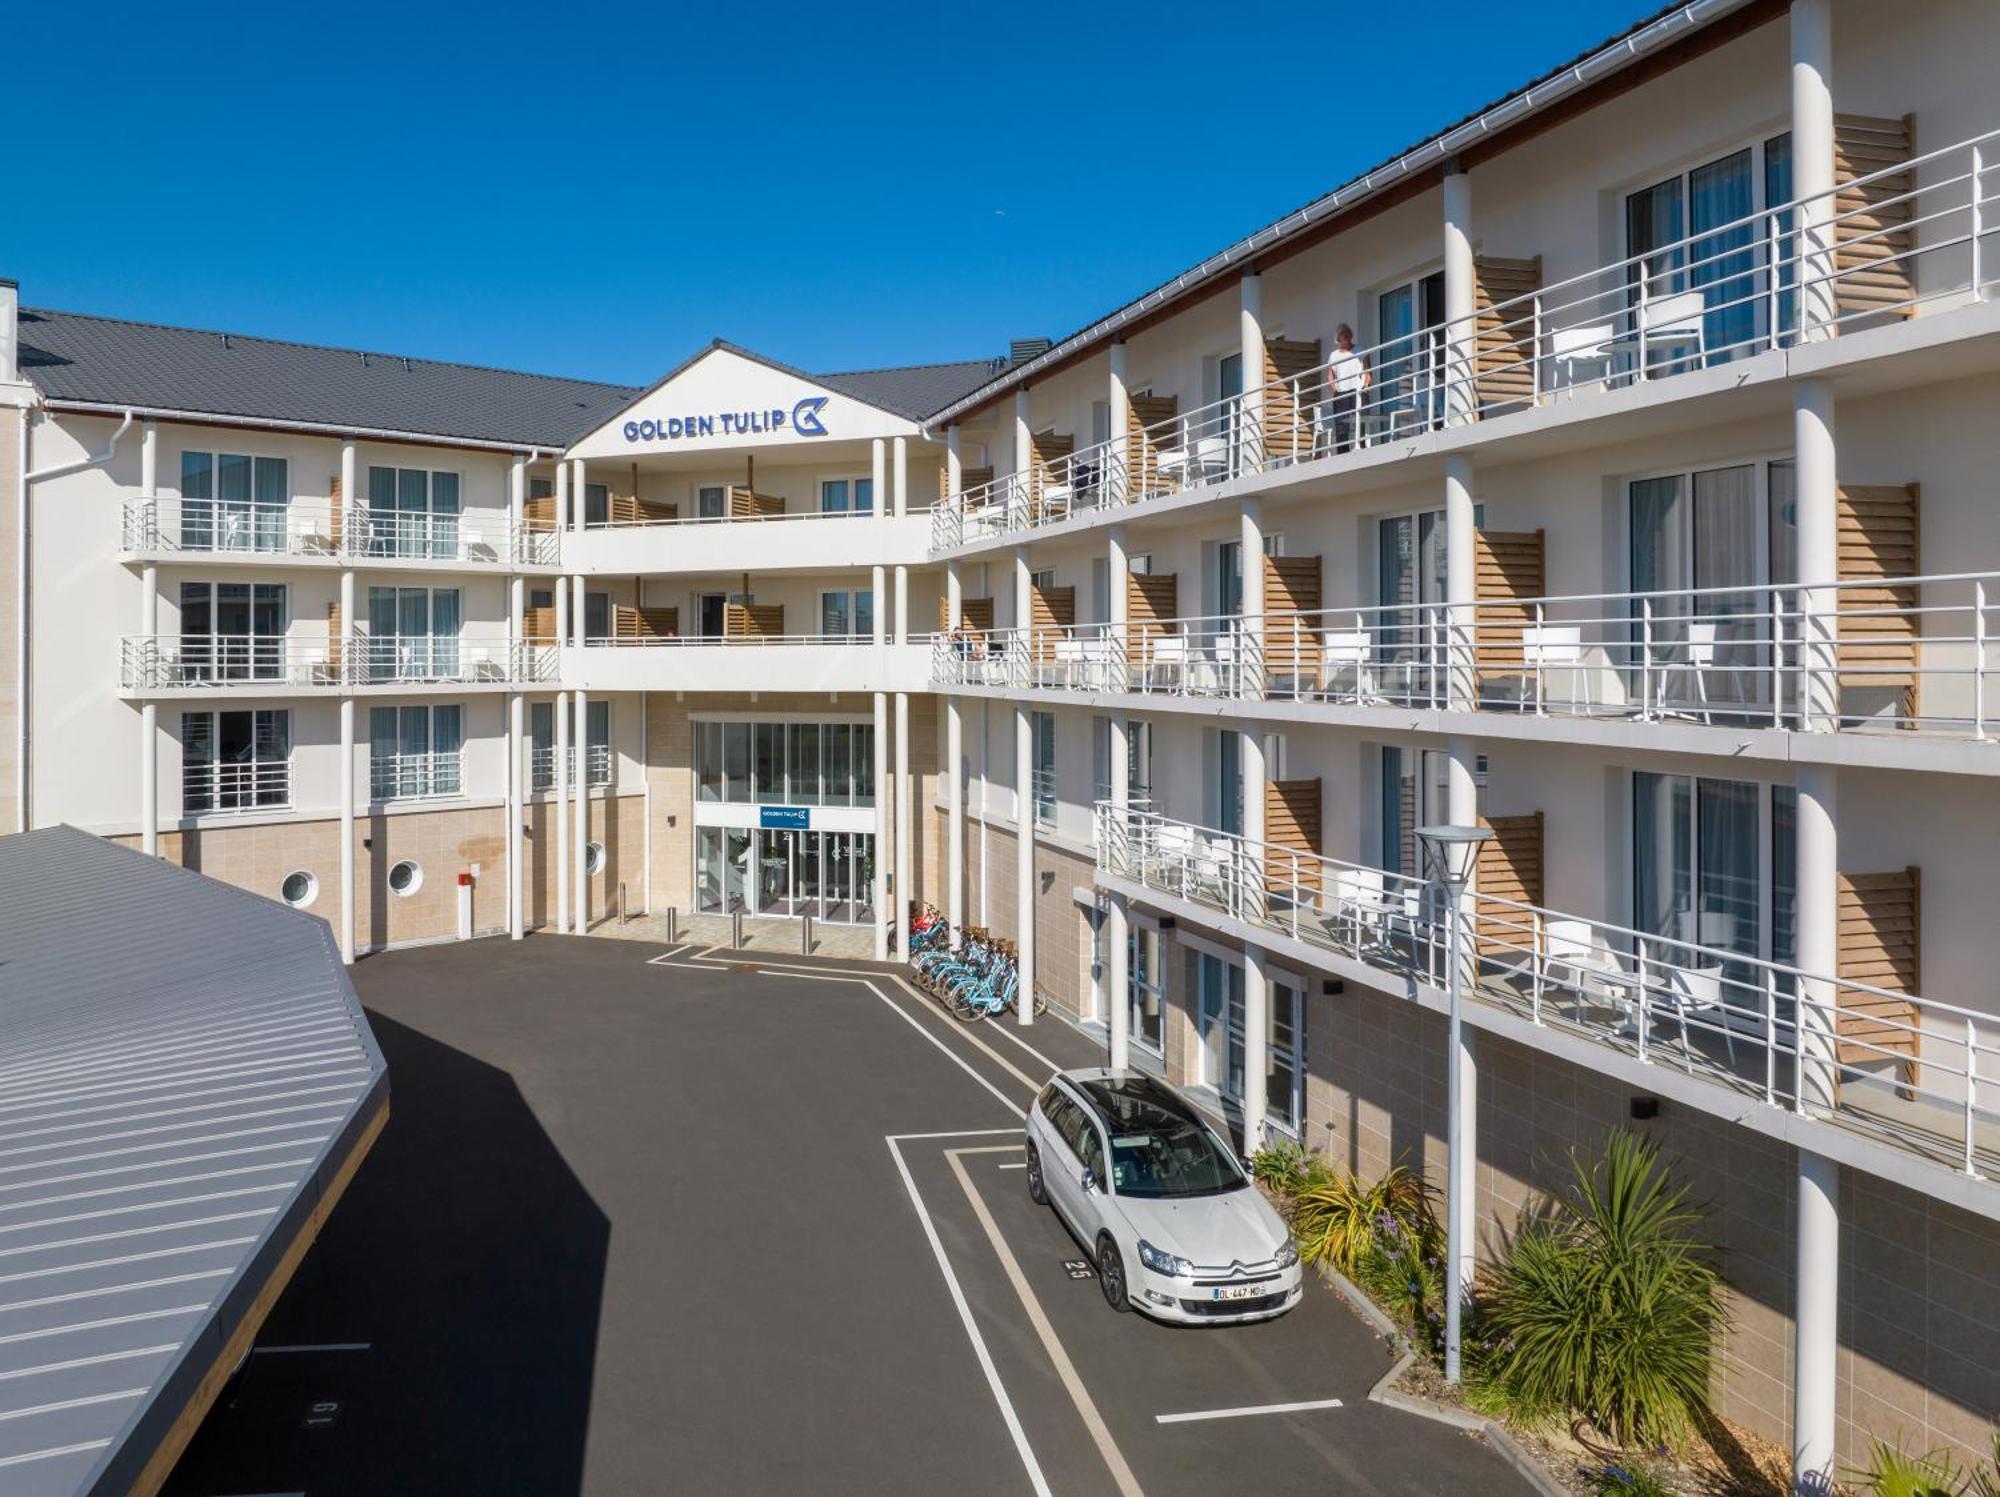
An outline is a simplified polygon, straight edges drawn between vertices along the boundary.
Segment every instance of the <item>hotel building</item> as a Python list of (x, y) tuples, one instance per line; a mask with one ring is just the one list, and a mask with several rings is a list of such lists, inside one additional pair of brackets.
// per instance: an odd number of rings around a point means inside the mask
[[(0, 591), (15, 633), (0, 665), (0, 822), (79, 825), (327, 915), (346, 954), (455, 935), (582, 929), (631, 909), (815, 919), (870, 928), (886, 956), (914, 899), (1011, 940), (1059, 1010), (1259, 1137), (1288, 1134), (1370, 1174), (1403, 1160), (1454, 1186), (1462, 1238), (1488, 1257), (1525, 1206), (1621, 1122), (1658, 1136), (1710, 1207), (1731, 1297), (1717, 1405), (1818, 1472), (1860, 1460), (1871, 1437), (1981, 1448), (2000, 1405), (2000, 903), (1991, 868), (2000, 837), (2000, 305), (1998, 9), (1966, 0), (1696, 0), (1669, 8), (1057, 342), (1030, 339), (994, 361), (813, 375), (718, 342), (645, 391), (25, 309), (0, 318)], [(1462, 899), (1427, 881), (1419, 827), (1486, 828)], [(1445, 1127), (1454, 1073), (1465, 1123), (1455, 1155)]]

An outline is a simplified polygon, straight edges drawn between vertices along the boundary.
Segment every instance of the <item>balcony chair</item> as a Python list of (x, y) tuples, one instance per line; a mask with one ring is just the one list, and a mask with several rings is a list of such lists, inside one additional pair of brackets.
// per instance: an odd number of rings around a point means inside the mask
[(294, 518), (294, 546), (300, 554), (317, 555), (331, 554), (335, 548), (329, 525), (325, 523), (322, 517), (311, 515), (301, 515)]
[(1599, 382), (1608, 384), (1616, 369), (1618, 336), (1615, 325), (1605, 323), (1553, 330), (1549, 335), (1549, 364), (1556, 377), (1552, 382), (1554, 388), (1573, 393), (1583, 382), (1578, 379), (1578, 365), (1599, 365)]
[[(1705, 723), (1711, 722), (1712, 706), (1708, 689), (1708, 676), (1719, 669), (1718, 622), (1711, 619), (1687, 621), (1685, 639), (1665, 648), (1677, 651), (1677, 656), (1662, 663), (1659, 701), (1666, 704), (1668, 711), (1681, 710)], [(1742, 699), (1741, 680), (1736, 670), (1730, 668), (1725, 677), (1733, 698), (1740, 704)], [(1691, 701), (1676, 702), (1669, 689), (1678, 680), (1692, 686)]]
[(1664, 983), (1649, 992), (1652, 1022), (1677, 1023), (1686, 1067), (1691, 1070), (1694, 1058), (1689, 1031), (1691, 1015), (1700, 1030), (1721, 1030), (1732, 1072), (1735, 1068), (1734, 1045), (1729, 1006), (1723, 992), (1724, 967), (1717, 963), (1692, 968), (1675, 965), (1666, 966)]
[(1638, 308), (1639, 354), (1641, 368), (1650, 373), (1651, 354), (1660, 344), (1692, 351), (1698, 365), (1706, 363), (1706, 298), (1702, 291), (1693, 290), (1642, 300)]
[(1064, 635), (1057, 638), (1054, 644), (1054, 660), (1056, 667), (1056, 684), (1065, 687), (1077, 687), (1082, 685), (1082, 668), (1084, 657), (1084, 641), (1075, 637)]
[(1112, 638), (1099, 636), (1080, 641), (1083, 685), (1091, 690), (1109, 690), (1112, 684), (1113, 668), (1117, 660), (1116, 643)]
[(1574, 1016), (1578, 1024), (1587, 1026), (1584, 1013), (1586, 1007), (1615, 1014), (1628, 1023), (1633, 1012), (1637, 981), (1591, 922), (1579, 919), (1551, 919), (1544, 922), (1542, 933), (1542, 975), (1545, 983), (1567, 989), (1574, 997)]
[(1194, 839), (1189, 829), (1176, 823), (1158, 824), (1151, 851), (1142, 865), (1142, 879), (1151, 883), (1155, 877), (1164, 879), (1174, 891), (1181, 892), (1187, 883), (1187, 866), (1193, 851)]
[(1387, 943), (1387, 919), (1393, 911), (1385, 896), (1383, 873), (1379, 869), (1345, 868), (1334, 871), (1326, 921), (1337, 944), (1344, 942), (1349, 948), (1359, 952), (1369, 943), (1364, 938), (1372, 932), (1377, 946)]
[(1522, 634), (1524, 663), (1532, 674), (1533, 706), (1537, 715), (1546, 715), (1546, 683), (1549, 672), (1556, 670), (1568, 672), (1572, 695), (1567, 702), (1573, 708), (1580, 704), (1587, 707), (1590, 703), (1587, 674), (1584, 665), (1580, 625), (1540, 625), (1524, 627)]
[(1167, 684), (1185, 683), (1189, 664), (1188, 642), (1184, 635), (1157, 635), (1144, 643), (1141, 659), (1146, 686), (1151, 689), (1159, 685), (1163, 677)]
[(1322, 636), (1322, 669), (1321, 696), (1328, 700), (1337, 700), (1335, 681), (1340, 675), (1351, 672), (1354, 680), (1352, 696), (1346, 699), (1356, 704), (1365, 704), (1379, 698), (1373, 671), (1371, 637), (1365, 627), (1350, 631), (1329, 631)]

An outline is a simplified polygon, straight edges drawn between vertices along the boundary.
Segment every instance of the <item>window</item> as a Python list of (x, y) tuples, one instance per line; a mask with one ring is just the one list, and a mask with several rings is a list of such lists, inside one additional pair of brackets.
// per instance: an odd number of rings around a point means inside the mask
[(843, 722), (698, 722), (694, 725), (696, 800), (708, 804), (784, 804), (869, 807), (874, 803), (873, 725)]
[(612, 752), (611, 702), (603, 699), (591, 699), (586, 702), (586, 769), (589, 785), (595, 787), (607, 786), (612, 782), (614, 764)]
[(696, 515), (698, 519), (713, 520), (726, 518), (728, 510), (728, 493), (726, 485), (701, 485), (696, 488)]
[(594, 876), (603, 872), (606, 862), (606, 852), (603, 842), (591, 841), (586, 844), (585, 868), (588, 875)]
[(371, 746), (371, 799), (378, 802), (397, 799), (456, 795), (462, 792), (463, 709), (459, 704), (376, 706), (370, 710)]
[(281, 883), (280, 893), (283, 900), (289, 906), (302, 909), (310, 907), (316, 899), (318, 891), (317, 878), (310, 871), (298, 870), (288, 874)]
[[(1758, 350), (1769, 338), (1768, 244), (1757, 222), (1743, 222), (1759, 211), (1788, 201), (1791, 195), (1791, 153), (1788, 133), (1746, 147), (1626, 195), (1625, 220), (1631, 304), (1688, 295), (1698, 320), (1692, 326), (1649, 341), (1646, 357), (1649, 370), (1688, 368), (1693, 361), (1720, 362)], [(1788, 327), (1793, 293), (1782, 292), (1777, 315)], [(1791, 283), (1790, 268), (1781, 272), (1781, 286)]]
[(1158, 1056), (1163, 1055), (1165, 992), (1161, 934), (1156, 928), (1135, 924), (1130, 930), (1128, 944), (1128, 994), (1129, 1030), (1132, 1040)]
[(1636, 771), (1632, 777), (1633, 928), (1670, 940), (1693, 943), (1746, 957), (1791, 962), (1795, 911), (1795, 793), (1791, 787)]
[(368, 636), (360, 645), (366, 651), (369, 679), (376, 681), (456, 679), (461, 675), (459, 637), (461, 618), (460, 591), (455, 588), (397, 587), (371, 586), (368, 591)]
[(584, 632), (586, 640), (610, 638), (612, 634), (612, 607), (609, 593), (601, 592), (585, 592)]
[(828, 590), (821, 593), (820, 634), (831, 637), (873, 638), (873, 590), (868, 588), (843, 590)]
[(366, 545), (369, 555), (404, 557), (449, 557), (457, 554), (460, 507), (460, 479), (458, 473), (373, 466), (368, 469), (368, 502), (365, 520)]
[(1033, 766), (1033, 817), (1035, 827), (1047, 829), (1054, 825), (1056, 810), (1055, 723), (1052, 712), (1032, 712)]
[[(1226, 1099), (1242, 1102), (1246, 1060), (1245, 1029), (1245, 974), (1243, 966), (1203, 952), (1198, 958), (1201, 1079)], [(1272, 973), (1268, 979), (1265, 1097), (1266, 1119), (1296, 1134), (1303, 1120), (1303, 993)]]
[(1414, 878), (1423, 876), (1422, 853), (1416, 842), (1416, 827), (1448, 822), (1450, 758), (1446, 751), (1388, 746), (1381, 750), (1381, 785), (1379, 866), (1386, 871)]
[(1234, 729), (1219, 729), (1213, 733), (1213, 775), (1210, 786), (1210, 816), (1217, 831), (1240, 835), (1243, 825), (1243, 789), (1240, 733)]
[(556, 785), (555, 761), (555, 703), (547, 701), (529, 703), (530, 759), (530, 787), (532, 791), (549, 791)]
[(184, 815), (288, 806), (290, 799), (289, 759), (291, 744), (290, 712), (284, 708), (182, 713), (182, 803)]
[(288, 626), (288, 589), (284, 584), (184, 582), (180, 585), (180, 673), (186, 684), (223, 680), (282, 679), (285, 663), (285, 636)]
[(1392, 432), (1402, 425), (1426, 425), (1439, 415), (1440, 374), (1443, 347), (1444, 279), (1442, 271), (1389, 288), (1376, 296), (1378, 354), (1373, 368), (1374, 388), (1370, 397), (1376, 410)]
[[(1152, 724), (1128, 717), (1126, 721), (1127, 780), (1128, 800), (1135, 804), (1149, 800), (1152, 756)], [(1096, 717), (1093, 723), (1093, 784), (1095, 801), (1107, 801), (1112, 797), (1111, 760), (1113, 737), (1110, 717)]]
[(586, 483), (584, 494), (585, 526), (604, 526), (610, 523), (609, 485)]
[(387, 880), (389, 890), (399, 897), (408, 897), (415, 894), (422, 886), (423, 872), (421, 865), (413, 860), (405, 859), (397, 862), (390, 869)]
[(872, 477), (854, 477), (822, 480), (820, 484), (820, 512), (824, 514), (857, 514), (873, 512)]
[(180, 547), (190, 550), (226, 550), (281, 551), (286, 547), (289, 468), (286, 459), (226, 453), (184, 451), (181, 456)]

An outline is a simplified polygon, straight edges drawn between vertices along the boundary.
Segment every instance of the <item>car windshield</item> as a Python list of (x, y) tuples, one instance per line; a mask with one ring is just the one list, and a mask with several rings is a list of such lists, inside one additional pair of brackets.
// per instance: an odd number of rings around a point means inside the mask
[(1203, 1124), (1160, 1107), (1126, 1100), (1111, 1119), (1111, 1185), (1116, 1195), (1140, 1198), (1159, 1198), (1215, 1195), (1243, 1188), (1248, 1182), (1231, 1152)]

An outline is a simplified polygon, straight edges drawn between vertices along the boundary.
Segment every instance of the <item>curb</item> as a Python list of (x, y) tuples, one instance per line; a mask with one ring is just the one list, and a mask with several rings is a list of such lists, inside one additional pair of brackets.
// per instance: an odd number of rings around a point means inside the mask
[(1367, 1401), (1484, 1437), (1510, 1466), (1543, 1497), (1571, 1497), (1570, 1488), (1559, 1482), (1543, 1465), (1500, 1421), (1397, 1390), (1395, 1384), (1417, 1358), (1408, 1339), (1361, 1288), (1329, 1266), (1319, 1265), (1319, 1274), (1380, 1337), (1389, 1342), (1397, 1356), (1389, 1369), (1371, 1386)]

